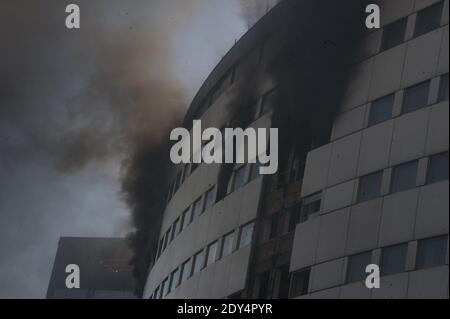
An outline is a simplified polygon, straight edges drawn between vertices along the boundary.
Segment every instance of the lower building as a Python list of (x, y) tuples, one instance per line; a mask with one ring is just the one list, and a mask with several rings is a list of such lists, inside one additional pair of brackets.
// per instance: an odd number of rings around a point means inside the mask
[[(94, 238), (62, 237), (59, 241), (50, 281), (46, 297), (48, 299), (134, 299), (134, 282), (131, 268), (129, 262), (132, 254), (128, 247), (126, 240), (122, 238)], [(69, 289), (66, 285), (66, 278), (71, 274), (66, 272), (67, 265), (74, 265), (78, 266), (79, 270), (80, 287)]]

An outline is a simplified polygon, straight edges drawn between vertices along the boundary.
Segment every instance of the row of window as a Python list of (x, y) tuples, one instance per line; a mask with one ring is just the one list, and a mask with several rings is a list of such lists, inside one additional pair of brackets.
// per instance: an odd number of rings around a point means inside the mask
[(160, 240), (157, 253), (157, 259), (162, 253), (174, 239), (178, 235), (199, 216), (203, 214), (206, 210), (214, 205), (216, 196), (216, 185), (208, 190), (205, 194), (201, 196), (180, 215), (172, 224), (166, 231), (163, 236)]
[[(431, 80), (427, 80), (427, 81), (414, 85), (405, 89), (403, 99), (401, 114), (404, 114), (412, 112), (424, 107), (428, 106)], [(376, 100), (371, 103), (369, 115), (369, 127), (391, 119), (393, 115), (394, 102), (395, 98), (395, 93), (393, 93)], [(449, 73), (441, 76), (437, 103), (449, 100)]]
[[(419, 160), (415, 160), (410, 162), (398, 165), (393, 167), (390, 185), (390, 193), (394, 193), (403, 191), (414, 188), (416, 187), (417, 173), (419, 165)], [(426, 181), (427, 184), (431, 184), (449, 179), (449, 152), (444, 152), (429, 157)], [(360, 178), (358, 192), (357, 201), (362, 202), (376, 198), (381, 196), (382, 181), (383, 175), (383, 171), (379, 171), (362, 177)]]
[[(249, 106), (250, 118), (254, 121), (262, 116), (271, 110), (275, 101), (277, 92), (276, 89), (272, 89), (261, 97), (261, 104), (258, 100)], [(193, 163), (191, 164), (186, 164), (180, 172), (176, 176), (174, 181), (169, 187), (167, 198), (167, 203), (171, 199), (180, 187), (189, 176), (199, 167), (199, 163)], [(222, 136), (226, 135), (223, 134), (224, 128), (222, 130)], [(242, 116), (239, 113), (238, 116)]]
[[(443, 1), (421, 10), (417, 14), (416, 22), (414, 32), (414, 37), (417, 37), (434, 30), (440, 27), (444, 5)], [(381, 48), (382, 51), (387, 50), (403, 43), (405, 39), (408, 17), (405, 17), (384, 27)]]
[[(395, 193), (408, 190), (416, 187), (417, 183), (417, 177), (419, 164), (419, 160), (416, 160), (395, 166), (392, 171), (389, 194)], [(380, 197), (382, 192), (382, 188), (383, 170), (366, 175), (359, 178), (357, 198), (357, 204)], [(427, 174), (426, 179), (426, 184), (431, 184), (447, 180), (449, 179), (449, 152), (445, 152), (433, 155), (428, 158)], [(306, 222), (311, 215), (319, 212), (321, 208), (322, 192), (319, 192), (302, 199), (301, 209), (299, 210), (298, 223)]]
[(157, 287), (151, 297), (153, 299), (162, 299), (184, 282), (207, 267), (211, 265), (217, 261), (250, 244), (253, 236), (253, 232), (255, 223), (252, 222), (240, 227), (238, 231), (236, 246), (235, 245), (235, 230), (225, 235), (221, 238), (211, 243), (191, 257), (175, 269), (168, 277), (164, 279), (160, 286)]
[[(173, 240), (198, 217), (203, 214), (206, 210), (214, 205), (216, 200), (216, 185), (208, 190), (205, 194), (201, 196), (180, 215), (166, 231), (160, 241), (158, 247), (156, 258), (157, 259)], [(241, 166), (233, 172), (231, 188), (229, 194), (239, 189), (259, 176), (259, 171), (260, 163), (254, 163)], [(250, 171), (249, 176), (247, 176), (247, 167), (250, 167)]]
[[(418, 270), (441, 266), (446, 264), (448, 239), (447, 235), (418, 240), (418, 242), (415, 260), (415, 265), (414, 270)], [(408, 249), (408, 243), (403, 243), (386, 247), (381, 249), (380, 271), (382, 276), (392, 275), (397, 273), (406, 272)], [(348, 257), (346, 276), (346, 283), (351, 283), (365, 280), (368, 275), (365, 270), (368, 264), (372, 264), (372, 250), (367, 252), (359, 253)], [(292, 298), (304, 295), (308, 293), (309, 282), (310, 278), (310, 268), (294, 273), (292, 277), (290, 294)]]

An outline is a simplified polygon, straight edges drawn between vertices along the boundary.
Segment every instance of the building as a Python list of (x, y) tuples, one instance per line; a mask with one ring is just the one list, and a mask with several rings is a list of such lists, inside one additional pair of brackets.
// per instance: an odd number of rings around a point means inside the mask
[[(63, 237), (59, 240), (57, 252), (46, 297), (48, 299), (129, 299), (134, 298), (133, 290), (134, 286), (132, 272), (129, 262), (131, 257), (131, 253), (124, 238), (91, 238)], [(80, 289), (67, 289), (65, 283), (66, 279), (69, 274), (66, 271), (66, 266), (73, 264), (78, 265), (80, 270)]]
[[(186, 116), (185, 125), (189, 129), (193, 119), (201, 119), (203, 127), (278, 127), (280, 131), (280, 166), (277, 174), (270, 176), (257, 174), (258, 164), (230, 165), (186, 165), (175, 168), (160, 231), (159, 242), (149, 272), (143, 298), (448, 298), (448, 33), (448, 0), (380, 0), (382, 29), (369, 30), (364, 27), (366, 1), (308, 0), (284, 0), (259, 21), (227, 54), (212, 72), (195, 97)], [(370, 290), (364, 284), (367, 264), (378, 264), (381, 272), (381, 288)]]

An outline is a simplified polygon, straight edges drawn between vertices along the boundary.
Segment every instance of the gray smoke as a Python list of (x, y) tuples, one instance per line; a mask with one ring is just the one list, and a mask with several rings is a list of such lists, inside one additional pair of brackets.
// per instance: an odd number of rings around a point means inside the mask
[[(136, 172), (133, 162), (144, 150), (161, 147), (168, 131), (181, 118), (192, 96), (211, 69), (245, 29), (238, 1), (204, 0), (133, 0), (78, 0), (81, 10), (81, 30), (74, 31), (65, 29), (65, 7), (70, 1), (45, 0), (39, 1), (15, 0), (0, 3), (0, 218), (0, 297), (44, 297), (58, 236), (98, 236), (125, 235), (130, 229), (126, 208), (120, 198), (125, 195), (127, 204), (136, 197), (123, 194)], [(123, 190), (119, 182), (122, 178), (125, 184)]]

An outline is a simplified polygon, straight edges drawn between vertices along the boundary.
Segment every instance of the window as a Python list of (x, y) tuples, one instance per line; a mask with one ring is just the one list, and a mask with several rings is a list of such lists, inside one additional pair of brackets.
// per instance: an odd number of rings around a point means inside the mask
[(403, 19), (388, 25), (384, 28), (383, 35), (382, 46), (382, 50), (387, 50), (400, 44), (403, 43), (405, 35), (406, 28), (407, 22), (407, 18), (403, 18)]
[(440, 3), (433, 5), (418, 12), (417, 17), (415, 31), (415, 36), (419, 36), (431, 31), (439, 27), (441, 19), (443, 8), (443, 2), (441, 1)]
[(418, 250), (416, 264), (416, 269), (422, 269), (434, 267), (444, 265), (446, 260), (447, 248), (447, 236), (440, 236), (436, 237), (427, 239), (419, 240), (418, 245)]
[(270, 271), (267, 271), (257, 277), (257, 279), (259, 283), (258, 295), (258, 299), (266, 299), (268, 296), (269, 289)]
[(238, 247), (239, 249), (248, 245), (251, 243), (253, 232), (254, 227), (254, 223), (252, 222), (241, 227), (239, 235), (239, 243)]
[(302, 296), (308, 293), (310, 276), (310, 269), (307, 269), (293, 274), (292, 276), (292, 280), (290, 292), (290, 297), (292, 298)]
[(380, 196), (382, 179), (383, 173), (382, 171), (376, 173), (365, 176), (360, 178), (359, 182), (358, 197), (358, 202), (362, 202), (370, 200), (376, 198)]
[(415, 161), (404, 164), (398, 166), (393, 169), (391, 185), (391, 192), (393, 193), (402, 191), (410, 189), (416, 187), (416, 180), (418, 164), (418, 161)]
[(182, 171), (180, 171), (177, 175), (175, 183), (175, 193), (178, 190), (181, 185), (182, 173)]
[(193, 220), (197, 217), (201, 215), (202, 211), (202, 206), (201, 197), (194, 202), (194, 203), (192, 207), (192, 215), (191, 219)]
[(163, 250), (164, 241), (164, 237), (160, 239), (158, 252), (157, 256), (158, 254), (158, 258), (160, 256)]
[(158, 299), (159, 297), (159, 291), (160, 287), (158, 286), (155, 290), (153, 295), (153, 299)]
[(190, 170), (190, 169), (189, 165), (191, 164), (186, 164), (184, 167), (182, 179), (182, 183), (183, 182), (188, 178)]
[(279, 278), (280, 278), (278, 293), (278, 299), (287, 299), (289, 295), (290, 277), (289, 268), (289, 264), (278, 269)]
[(180, 274), (179, 268), (176, 269), (176, 270), (172, 272), (170, 279), (170, 291), (174, 291), (179, 284)]
[(394, 102), (395, 95), (392, 94), (385, 97), (379, 99), (373, 102), (372, 103), (370, 108), (369, 123), (369, 127), (385, 121), (391, 119)]
[(358, 254), (349, 257), (347, 269), (347, 282), (349, 283), (359, 281), (361, 281), (365, 279), (367, 275), (365, 271), (367, 265), (371, 264), (371, 252), (366, 252)]
[(183, 212), (182, 217), (182, 222), (181, 231), (187, 227), (190, 223), (191, 222), (191, 218), (190, 214), (191, 212), (190, 207)]
[(428, 102), (428, 99), (430, 83), (431, 82), (428, 81), (421, 83), (408, 88), (405, 91), (403, 102), (402, 111), (403, 114), (411, 112), (421, 108), (427, 106)]
[(235, 171), (234, 176), (233, 187), (233, 191), (234, 191), (242, 187), (245, 183), (245, 170), (246, 166), (243, 166), (241, 167)]
[(301, 214), (300, 221), (303, 222), (307, 220), (309, 216), (320, 211), (321, 205), (321, 193), (318, 193), (307, 197), (303, 199), (302, 209)]
[(296, 226), (300, 221), (301, 214), (301, 207), (300, 205), (296, 205), (290, 209), (290, 216), (288, 230), (289, 232), (295, 230)]
[(179, 232), (180, 223), (180, 219), (178, 217), (173, 224), (172, 226), (171, 241), (172, 241)]
[(272, 217), (271, 215), (270, 224), (270, 239), (275, 238), (278, 234), (278, 227), (279, 213), (275, 213)]
[(438, 102), (446, 101), (449, 100), (449, 75), (448, 73), (445, 75), (441, 76), (440, 83), (439, 94), (438, 98)]
[(181, 273), (181, 278), (180, 283), (184, 282), (190, 278), (191, 277), (192, 269), (192, 258), (191, 258), (182, 264)]
[(234, 233), (235, 232), (232, 232), (226, 235), (225, 236), (222, 243), (221, 256), (222, 257), (224, 257), (231, 254), (233, 251)]
[(431, 156), (429, 160), (429, 164), (427, 176), (427, 183), (434, 183), (447, 180), (449, 179), (449, 152), (443, 153)]
[(204, 268), (205, 262), (205, 251), (203, 250), (199, 252), (194, 256), (194, 263), (193, 270), (193, 274), (197, 274), (199, 272)]
[(398, 273), (405, 271), (406, 260), (408, 244), (404, 243), (406, 244), (402, 244), (389, 247), (383, 248), (382, 252), (381, 267), (381, 275), (388, 275)]
[(163, 250), (165, 250), (169, 243), (170, 235), (170, 227), (166, 232), (164, 236), (164, 241)]
[(211, 265), (212, 264), (216, 261), (217, 254), (218, 242), (216, 241), (208, 246), (207, 251), (207, 266)]
[(207, 210), (208, 208), (212, 207), (215, 201), (215, 187), (214, 187), (207, 191), (207, 192), (205, 196), (205, 199), (203, 211)]
[(167, 294), (169, 292), (169, 288), (168, 279), (167, 277), (162, 283), (161, 286), (160, 295), (160, 299), (164, 298)]

